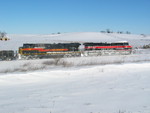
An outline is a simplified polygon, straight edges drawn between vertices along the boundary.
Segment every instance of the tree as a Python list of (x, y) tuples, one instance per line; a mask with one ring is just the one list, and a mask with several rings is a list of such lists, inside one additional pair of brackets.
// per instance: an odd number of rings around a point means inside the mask
[(6, 37), (7, 32), (6, 34), (6, 32), (1, 32), (0, 30), (0, 38), (2, 38)]
[(126, 31), (126, 34), (132, 34), (128, 31)]
[(123, 31), (119, 31), (116, 33), (120, 34), (123, 34)]
[(106, 33), (106, 31), (99, 31), (102, 33)]
[(106, 29), (107, 34), (108, 33), (110, 33), (112, 32), (108, 29)]

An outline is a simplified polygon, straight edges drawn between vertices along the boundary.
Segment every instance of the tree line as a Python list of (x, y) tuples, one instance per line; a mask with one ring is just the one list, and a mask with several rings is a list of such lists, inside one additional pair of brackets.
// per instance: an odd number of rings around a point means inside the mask
[[(103, 31), (99, 31), (102, 33), (114, 33), (112, 30), (108, 29), (107, 29)], [(122, 31), (118, 31), (116, 33), (120, 34), (127, 33), (125, 34), (130, 34), (132, 33), (128, 31), (124, 32)]]

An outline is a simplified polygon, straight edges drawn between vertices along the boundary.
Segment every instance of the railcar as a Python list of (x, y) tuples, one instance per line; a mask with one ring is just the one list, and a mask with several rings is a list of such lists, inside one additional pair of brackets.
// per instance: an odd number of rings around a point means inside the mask
[(20, 47), (19, 50), (19, 58), (24, 59), (41, 58), (39, 59), (44, 58), (49, 58), (64, 57), (71, 57), (80, 56), (81, 54), (80, 50), (79, 52), (79, 46), (82, 44), (78, 43), (61, 43), (55, 44), (57, 43), (52, 44), (48, 44), (47, 42), (47, 44), (39, 43), (37, 44), (27, 43), (22, 45), (24, 46), (22, 47)]
[(15, 59), (14, 51), (12, 50), (1, 50), (0, 53), (0, 60), (11, 60)]
[(132, 50), (132, 45), (131, 47), (127, 41), (119, 41), (121, 42), (107, 43), (108, 42), (104, 43), (92, 43), (94, 42), (88, 43), (83, 43), (84, 47), (84, 52), (85, 56), (94, 56), (109, 55), (126, 55), (131, 54)]

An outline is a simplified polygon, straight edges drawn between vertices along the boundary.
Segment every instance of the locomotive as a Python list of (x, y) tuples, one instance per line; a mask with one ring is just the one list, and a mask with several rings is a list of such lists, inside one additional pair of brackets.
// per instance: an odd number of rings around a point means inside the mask
[(110, 55), (126, 55), (131, 54), (132, 50), (132, 45), (131, 47), (127, 41), (119, 41), (121, 42), (107, 43), (83, 43), (84, 47), (84, 54), (88, 56), (95, 56)]
[(19, 50), (19, 54), (21, 59), (25, 59), (40, 58), (40, 59), (43, 58), (49, 58), (64, 57), (74, 57), (81, 56), (81, 52), (79, 50), (79, 46), (82, 44), (78, 43), (62, 43), (54, 44), (56, 43), (52, 44), (45, 44), (39, 43), (37, 44), (23, 44), (23, 47), (20, 47)]

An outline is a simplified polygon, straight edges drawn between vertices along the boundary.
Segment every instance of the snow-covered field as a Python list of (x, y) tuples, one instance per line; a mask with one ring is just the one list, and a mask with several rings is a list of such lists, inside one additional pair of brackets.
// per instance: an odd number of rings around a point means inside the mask
[(149, 83), (150, 79), (150, 62), (147, 63), (133, 63), (109, 65), (95, 66), (87, 66), (80, 68), (76, 67), (68, 68), (59, 68), (47, 70), (32, 72), (23, 73), (3, 74), (0, 77), (0, 113), (150, 113), (150, 87)]
[[(114, 56), (83, 57), (71, 58), (32, 60), (3, 61), (0, 62), (0, 113), (150, 113), (150, 87), (149, 83), (150, 79), (150, 50), (145, 50), (139, 49), (134, 51), (137, 54)], [(71, 33), (48, 35), (8, 35), (11, 40), (6, 42), (0, 41), (0, 49), (10, 49), (17, 50), (18, 47), (22, 46), (23, 43), (41, 43), (45, 42), (49, 43), (58, 42), (105, 42), (110, 42), (126, 40), (134, 47), (139, 47), (150, 43), (150, 36), (146, 36), (129, 34), (119, 34), (95, 33)]]

